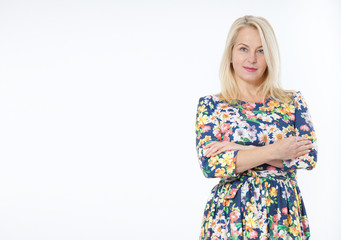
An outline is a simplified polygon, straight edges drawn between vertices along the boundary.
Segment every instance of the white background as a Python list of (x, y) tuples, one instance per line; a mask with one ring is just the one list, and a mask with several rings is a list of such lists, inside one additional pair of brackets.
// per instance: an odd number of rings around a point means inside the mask
[(274, 28), (281, 51), (284, 88), (300, 90), (308, 103), (318, 140), (318, 162), (314, 171), (298, 170), (299, 184), (308, 213), (313, 240), (326, 239), (339, 239), (340, 214), (340, 138), (341, 96), (340, 92), (341, 26), (341, 5), (339, 1), (199, 1), (94, 1), (67, 0), (57, 1), (17, 1), (0, 1), (0, 236), (0, 240), (109, 239), (133, 240), (144, 239), (153, 240), (198, 239), (204, 206), (211, 190), (220, 179), (205, 179), (199, 167), (195, 146), (195, 115), (199, 97), (220, 91), (218, 71), (228, 31), (234, 20), (246, 14), (265, 17)]

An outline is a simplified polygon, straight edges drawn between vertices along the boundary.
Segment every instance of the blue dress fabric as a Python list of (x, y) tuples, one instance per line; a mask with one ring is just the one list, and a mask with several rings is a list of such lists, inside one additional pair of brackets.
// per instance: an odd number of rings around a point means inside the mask
[[(300, 190), (297, 184), (297, 169), (311, 170), (315, 167), (317, 159), (317, 147), (316, 136), (306, 101), (300, 91), (294, 91), (291, 101), (284, 103), (268, 98), (263, 102), (248, 102), (242, 101), (236, 106), (229, 104), (217, 95), (207, 95), (199, 98), (197, 110), (195, 127), (197, 155), (201, 171), (206, 178), (217, 178), (221, 180), (212, 189), (204, 209), (199, 239), (203, 240), (234, 239), (310, 239), (310, 231), (307, 214)], [(277, 142), (292, 135), (304, 137), (313, 143), (313, 148), (307, 154), (291, 159), (283, 160), (283, 169), (267, 164), (261, 165), (241, 173), (236, 173), (236, 162), (239, 150), (226, 151), (210, 157), (204, 155), (204, 146), (213, 141), (228, 141), (246, 145), (263, 146)]]

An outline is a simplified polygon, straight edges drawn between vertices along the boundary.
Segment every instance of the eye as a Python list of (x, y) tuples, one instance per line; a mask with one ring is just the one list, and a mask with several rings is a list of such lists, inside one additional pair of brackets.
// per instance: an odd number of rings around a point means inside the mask
[(262, 50), (258, 50), (262, 52), (259, 53), (263, 53), (265, 52), (261, 49)]
[(246, 49), (245, 47), (242, 47), (239, 49), (243, 51), (243, 49), (247, 50)]

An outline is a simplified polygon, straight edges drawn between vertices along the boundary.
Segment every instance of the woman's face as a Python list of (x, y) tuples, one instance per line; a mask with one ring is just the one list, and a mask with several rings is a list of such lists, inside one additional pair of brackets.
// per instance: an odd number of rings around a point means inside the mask
[(239, 31), (236, 42), (233, 48), (232, 53), (232, 63), (235, 74), (236, 81), (245, 81), (252, 84), (259, 85), (263, 80), (263, 75), (267, 67), (263, 51), (261, 39), (258, 30), (251, 27), (245, 27)]

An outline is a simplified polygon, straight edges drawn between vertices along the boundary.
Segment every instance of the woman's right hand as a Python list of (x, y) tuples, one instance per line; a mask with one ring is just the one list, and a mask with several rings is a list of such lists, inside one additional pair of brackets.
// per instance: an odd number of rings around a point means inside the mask
[(287, 160), (288, 159), (293, 159), (300, 156), (304, 155), (310, 152), (313, 147), (313, 145), (311, 141), (303, 137), (295, 136), (291, 136), (287, 138), (285, 138), (275, 143), (273, 143), (273, 147), (274, 155), (275, 159)]

